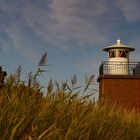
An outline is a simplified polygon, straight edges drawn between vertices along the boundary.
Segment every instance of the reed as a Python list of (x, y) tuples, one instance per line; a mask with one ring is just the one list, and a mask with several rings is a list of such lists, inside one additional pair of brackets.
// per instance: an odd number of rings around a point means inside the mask
[[(0, 89), (0, 140), (140, 140), (140, 116), (134, 112), (128, 112), (125, 110), (119, 109), (115, 107), (109, 107), (93, 101), (87, 96), (81, 96), (80, 86), (76, 88), (75, 86), (77, 79), (75, 75), (71, 80), (71, 84), (69, 86), (67, 82), (60, 83), (49, 81), (46, 92), (46, 96), (42, 96), (41, 89), (39, 83), (35, 77), (35, 74), (29, 73), (28, 83), (20, 83), (20, 70), (19, 68), (13, 76), (12, 74), (6, 79), (6, 83), (4, 87)], [(89, 86), (92, 81), (93, 76), (87, 80), (84, 89), (82, 90), (82, 94), (88, 90)]]

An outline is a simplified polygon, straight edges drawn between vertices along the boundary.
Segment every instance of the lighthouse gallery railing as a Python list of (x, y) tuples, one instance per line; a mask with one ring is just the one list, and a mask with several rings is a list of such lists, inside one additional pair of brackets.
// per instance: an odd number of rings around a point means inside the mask
[[(107, 61), (103, 61), (100, 66), (99, 69), (99, 74), (101, 75), (139, 75), (140, 77), (140, 62), (129, 62), (129, 63), (110, 61), (112, 62)], [(122, 73), (120, 74), (120, 70), (124, 71), (128, 71), (124, 74)], [(114, 72), (111, 72), (112, 71)]]

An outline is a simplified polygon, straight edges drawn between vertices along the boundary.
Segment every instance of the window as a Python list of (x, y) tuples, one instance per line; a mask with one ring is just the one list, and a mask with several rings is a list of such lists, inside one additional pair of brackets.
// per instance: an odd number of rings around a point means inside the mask
[(111, 58), (115, 57), (115, 51), (110, 51), (109, 54), (109, 58)]
[(119, 50), (119, 52), (118, 57), (122, 57), (126, 58), (128, 53), (126, 50)]

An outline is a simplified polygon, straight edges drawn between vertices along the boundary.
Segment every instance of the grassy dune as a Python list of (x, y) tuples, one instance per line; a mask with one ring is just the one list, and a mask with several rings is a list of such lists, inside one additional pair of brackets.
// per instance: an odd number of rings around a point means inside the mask
[[(98, 105), (93, 102), (86, 97), (79, 97), (80, 92), (73, 93), (69, 86), (65, 83), (61, 84), (61, 86), (57, 83), (55, 88), (51, 81), (49, 82), (46, 93), (46, 95), (44, 98), (42, 95), (39, 84), (36, 80), (35, 76), (31, 74), (29, 76), (29, 80), (26, 85), (19, 82), (19, 73), (17, 72), (16, 74), (12, 75), (6, 80), (6, 84), (0, 91), (0, 140), (140, 140), (140, 116), (134, 112), (129, 112), (112, 107), (108, 107), (99, 103)], [(88, 83), (85, 89), (86, 91), (88, 87)]]

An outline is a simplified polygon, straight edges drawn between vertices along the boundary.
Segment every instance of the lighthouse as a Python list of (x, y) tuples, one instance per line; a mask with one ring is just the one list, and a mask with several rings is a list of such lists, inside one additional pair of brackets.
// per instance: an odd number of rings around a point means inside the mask
[(117, 39), (116, 43), (113, 45), (103, 48), (103, 51), (107, 52), (108, 56), (107, 61), (104, 61), (100, 64), (99, 69), (99, 75), (97, 81), (98, 83), (99, 81), (99, 98), (104, 100), (106, 104), (113, 106), (114, 104), (122, 108), (124, 108), (130, 110), (135, 109), (139, 111), (140, 113), (140, 62), (133, 62), (129, 60), (129, 56), (130, 52), (134, 51), (136, 49), (132, 47), (124, 44), (123, 44), (121, 40)]
[(129, 69), (128, 71), (129, 57), (129, 52), (134, 51), (135, 49), (126, 45), (122, 44), (120, 39), (118, 39), (116, 44), (115, 44), (111, 46), (109, 46), (103, 49), (103, 51), (109, 52), (108, 53), (108, 58), (109, 56), (107, 64), (108, 66), (108, 74), (115, 75), (128, 75)]

